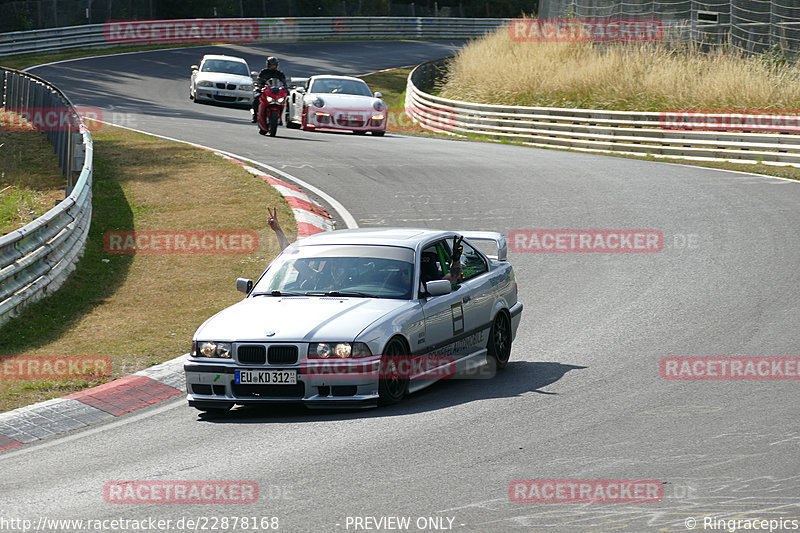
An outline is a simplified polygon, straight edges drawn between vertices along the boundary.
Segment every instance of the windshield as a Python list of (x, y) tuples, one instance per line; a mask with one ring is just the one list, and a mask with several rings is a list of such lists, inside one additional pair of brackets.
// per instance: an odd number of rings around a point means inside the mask
[(277, 91), (284, 87), (284, 83), (278, 78), (274, 77), (267, 80), (266, 85), (268, 87), (274, 91)]
[(366, 83), (360, 80), (334, 79), (315, 79), (309, 92), (316, 93), (328, 93), (347, 94), (367, 96), (373, 96)]
[(246, 64), (240, 62), (224, 60), (206, 60), (203, 64), (201, 70), (203, 72), (207, 72), (226, 73), (244, 76), (249, 76), (248, 68)]
[(406, 248), (383, 246), (328, 246), (297, 246), (289, 248), (275, 260), (253, 290), (252, 295), (320, 295), (405, 299), (410, 299), (412, 295), (413, 261), (413, 251)]

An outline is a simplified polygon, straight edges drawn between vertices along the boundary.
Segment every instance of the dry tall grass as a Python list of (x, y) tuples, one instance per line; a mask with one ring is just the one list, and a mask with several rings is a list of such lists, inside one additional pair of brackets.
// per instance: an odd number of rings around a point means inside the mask
[(584, 42), (516, 42), (511, 40), (507, 28), (471, 43), (462, 49), (452, 63), (448, 79), (440, 94), (453, 99), (499, 104), (653, 111), (694, 108), (733, 109), (751, 108), (800, 109), (800, 65), (772, 65), (760, 58), (746, 58), (727, 52), (704, 54), (688, 48), (670, 50), (665, 46), (650, 44), (622, 44), (597, 46)]

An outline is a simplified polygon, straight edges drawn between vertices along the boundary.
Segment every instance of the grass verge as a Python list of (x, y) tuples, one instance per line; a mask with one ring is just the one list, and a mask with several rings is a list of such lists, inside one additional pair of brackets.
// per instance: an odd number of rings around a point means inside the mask
[[(0, 159), (3, 163), (0, 169), (0, 236), (23, 226), (47, 211), (64, 198), (65, 181), (58, 166), (58, 159), (47, 139), (43, 134), (37, 132), (16, 114), (0, 110)], [(2, 125), (14, 125), (9, 128)]]
[[(105, 125), (94, 133), (94, 170), (92, 223), (86, 250), (76, 269), (58, 292), (24, 309), (21, 315), (0, 327), (0, 356), (88, 356), (112, 358), (112, 379), (188, 352), (193, 332), (207, 317), (242, 298), (233, 285), (235, 277), (257, 277), (278, 251), (278, 245), (267, 225), (267, 206), (279, 206), (279, 219), (290, 237), (296, 232), (291, 210), (277, 191), (245, 170), (210, 153), (186, 145), (165, 141)], [(104, 250), (103, 235), (110, 230), (256, 230), (259, 248), (251, 254), (109, 254)], [(3, 379), (0, 374), (0, 411), (63, 395), (107, 380), (35, 380)]]

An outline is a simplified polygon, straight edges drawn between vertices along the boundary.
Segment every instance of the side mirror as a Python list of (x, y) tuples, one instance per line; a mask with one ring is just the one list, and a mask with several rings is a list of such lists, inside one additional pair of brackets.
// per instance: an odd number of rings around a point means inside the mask
[(382, 99), (383, 97), (382, 93), (378, 91), (377, 90), (374, 94), (374, 96), (375, 98)]
[(426, 290), (430, 296), (437, 296), (449, 294), (452, 290), (451, 283), (449, 280), (433, 280), (435, 281), (430, 281), (425, 284)]
[(255, 79), (256, 78), (257, 78), (259, 73), (256, 71), (251, 71), (250, 74), (251, 78)]
[(253, 287), (253, 282), (251, 279), (243, 278), (237, 278), (236, 283), (236, 287), (238, 291), (246, 294), (250, 293)]
[(192, 71), (200, 70), (199, 69), (199, 67), (197, 65), (193, 65), (190, 67)]
[(305, 94), (306, 91), (304, 87), (300, 86), (302, 87), (297, 87), (296, 92), (300, 93), (301, 94)]

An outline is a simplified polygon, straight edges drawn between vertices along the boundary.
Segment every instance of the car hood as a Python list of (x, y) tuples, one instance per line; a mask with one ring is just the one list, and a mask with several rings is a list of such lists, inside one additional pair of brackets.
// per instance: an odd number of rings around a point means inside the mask
[(196, 81), (209, 81), (215, 83), (233, 83), (238, 85), (253, 84), (253, 80), (250, 76), (246, 76), (227, 73), (209, 72), (198, 72), (197, 74)]
[(410, 301), (389, 299), (321, 297), (286, 297), (259, 296), (247, 298), (209, 318), (195, 333), (195, 340), (210, 340), (227, 342), (250, 341), (310, 342), (331, 341), (351, 341), (370, 324), (385, 315), (408, 305)]
[(346, 94), (324, 93), (308, 93), (307, 100), (312, 100), (318, 97), (323, 100), (326, 108), (359, 109), (372, 108), (374, 102), (379, 100), (371, 96), (354, 95)]

